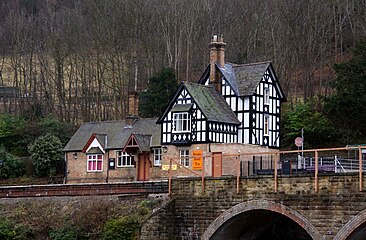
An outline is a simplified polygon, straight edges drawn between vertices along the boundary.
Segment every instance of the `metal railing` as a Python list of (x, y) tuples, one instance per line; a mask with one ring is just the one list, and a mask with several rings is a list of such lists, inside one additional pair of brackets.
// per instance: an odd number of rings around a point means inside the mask
[[(366, 171), (366, 159), (363, 159), (362, 149), (366, 149), (366, 146), (361, 146), (357, 147), (352, 147), (316, 149), (285, 151), (251, 152), (232, 154), (222, 154), (222, 159), (231, 159), (232, 167), (236, 169), (230, 173), (236, 175), (237, 185), (237, 191), (239, 194), (240, 178), (244, 176), (267, 175), (273, 176), (274, 180), (274, 192), (277, 192), (278, 186), (278, 177), (285, 176), (293, 176), (305, 174), (314, 176), (314, 189), (316, 193), (319, 188), (318, 184), (319, 180), (318, 178), (319, 174), (328, 173), (333, 173), (333, 174), (358, 172), (359, 178), (359, 191), (363, 191), (363, 184), (362, 179), (363, 175), (363, 171)], [(188, 167), (184, 166), (177, 160), (171, 159), (169, 167), (169, 193), (171, 193), (171, 183), (173, 176), (172, 164), (175, 165), (194, 176), (201, 176), (202, 186), (202, 192), (204, 192), (205, 184), (205, 177), (210, 176), (210, 169), (205, 170), (205, 166), (209, 161), (213, 162), (213, 157), (210, 153), (202, 157), (202, 169), (199, 171), (194, 171)], [(349, 151), (354, 151), (354, 157), (350, 156)]]

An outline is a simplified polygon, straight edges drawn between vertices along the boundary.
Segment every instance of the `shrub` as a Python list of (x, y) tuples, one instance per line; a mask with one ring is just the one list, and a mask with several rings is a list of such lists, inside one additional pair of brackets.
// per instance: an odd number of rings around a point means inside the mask
[(8, 114), (0, 114), (0, 143), (6, 148), (8, 152), (10, 152), (19, 156), (27, 156), (27, 143), (26, 139), (28, 138), (27, 127), (27, 122), (21, 117)]
[(40, 120), (40, 121), (37, 125), (41, 131), (41, 135), (51, 134), (58, 137), (61, 141), (64, 146), (69, 140), (73, 134), (73, 130), (74, 130), (71, 124), (66, 123), (62, 122), (57, 118), (51, 115), (50, 115), (46, 117)]
[(19, 177), (24, 175), (25, 171), (25, 166), (24, 161), (16, 157), (11, 154), (6, 152), (4, 147), (0, 147), (0, 177), (1, 179), (14, 178)]
[(131, 215), (130, 216), (126, 216), (116, 219), (111, 219), (106, 222), (104, 229), (104, 239), (107, 240), (112, 240), (116, 239), (125, 240), (134, 240), (138, 238), (138, 236), (139, 230), (141, 226), (139, 221), (136, 216)]
[(35, 168), (36, 176), (48, 176), (56, 174), (56, 168), (58, 164), (62, 161), (62, 144), (58, 137), (48, 134), (44, 135), (46, 136), (42, 136), (36, 139), (34, 143), (30, 148), (31, 156)]
[[(13, 225), (10, 221), (4, 218), (0, 218), (0, 239), (5, 240), (27, 239), (31, 236), (30, 235), (26, 229), (18, 226)], [(28, 237), (27, 235), (28, 233)]]
[(49, 235), (52, 240), (73, 240), (80, 239), (80, 237), (78, 237), (78, 230), (74, 228), (70, 227), (62, 227), (64, 228), (55, 229), (51, 231)]

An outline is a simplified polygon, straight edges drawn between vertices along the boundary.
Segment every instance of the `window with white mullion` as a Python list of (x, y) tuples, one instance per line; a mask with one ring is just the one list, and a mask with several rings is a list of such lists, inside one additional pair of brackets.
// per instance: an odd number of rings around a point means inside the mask
[(116, 151), (117, 159), (117, 167), (132, 167), (134, 166), (133, 162), (134, 160), (134, 156), (122, 151)]
[(161, 148), (156, 148), (158, 149), (154, 149), (154, 166), (161, 166), (162, 154)]
[(183, 149), (185, 150), (180, 150), (180, 164), (186, 167), (189, 167), (189, 150)]
[(103, 168), (103, 155), (101, 154), (88, 154), (87, 157), (87, 171), (90, 172), (102, 172)]
[(188, 132), (192, 131), (191, 130), (191, 118), (188, 112), (184, 112), (180, 113), (173, 113), (173, 133)]

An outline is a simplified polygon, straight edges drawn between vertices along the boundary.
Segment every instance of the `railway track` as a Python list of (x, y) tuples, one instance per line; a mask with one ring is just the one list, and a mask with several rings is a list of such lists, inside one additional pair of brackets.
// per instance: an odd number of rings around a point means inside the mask
[(136, 195), (168, 193), (168, 181), (151, 181), (147, 182), (136, 182), (114, 183), (96, 183), (74, 184), (61, 184), (39, 185), (17, 186), (4, 186), (0, 187), (0, 198), (10, 198), (33, 197), (44, 197), (67, 196), (81, 196), (104, 195)]

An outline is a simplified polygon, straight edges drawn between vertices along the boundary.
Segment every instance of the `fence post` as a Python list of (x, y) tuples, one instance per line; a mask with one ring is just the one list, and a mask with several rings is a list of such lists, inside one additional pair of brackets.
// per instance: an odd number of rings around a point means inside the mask
[(318, 192), (318, 151), (315, 151), (315, 169), (314, 188), (315, 192)]
[(169, 191), (169, 195), (171, 198), (172, 188), (172, 159), (170, 159), (169, 168), (169, 179), (168, 184), (169, 188), (168, 193)]
[(256, 175), (256, 160), (254, 155), (253, 158), (253, 175)]
[(239, 193), (240, 183), (240, 149), (239, 152), (238, 156), (236, 156), (237, 164), (237, 194)]
[(360, 146), (359, 148), (359, 191), (362, 191), (363, 189), (363, 171), (362, 173), (363, 169), (362, 156), (362, 150)]
[[(277, 153), (276, 152), (276, 156), (274, 160), (274, 192), (277, 193), (278, 184), (277, 180), (278, 176), (277, 169), (277, 159), (278, 161), (277, 157)], [(279, 154), (278, 156), (280, 156)]]
[(202, 195), (205, 191), (205, 184), (204, 186), (205, 182), (205, 157), (202, 157), (202, 181), (201, 179), (202, 183)]
[(334, 160), (335, 171), (333, 172), (337, 173), (337, 167), (338, 169), (337, 162), (337, 155), (335, 155)]

